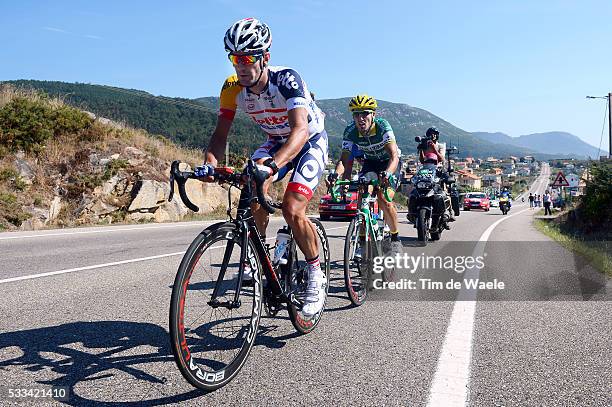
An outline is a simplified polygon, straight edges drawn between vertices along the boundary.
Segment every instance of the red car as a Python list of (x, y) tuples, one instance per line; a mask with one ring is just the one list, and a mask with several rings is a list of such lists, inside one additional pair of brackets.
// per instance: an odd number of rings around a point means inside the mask
[[(350, 185), (348, 192), (345, 194), (345, 198), (338, 201), (333, 201), (330, 194), (322, 195), (319, 205), (320, 220), (327, 220), (331, 217), (336, 217), (351, 218), (355, 216), (359, 209), (358, 192), (358, 187)], [(378, 213), (378, 203), (374, 203), (374, 211)]]
[(471, 209), (481, 209), (485, 211), (490, 211), (490, 200), (488, 196), (484, 193), (475, 192), (471, 192), (466, 194), (464, 198), (463, 205), (464, 210), (468, 211)]

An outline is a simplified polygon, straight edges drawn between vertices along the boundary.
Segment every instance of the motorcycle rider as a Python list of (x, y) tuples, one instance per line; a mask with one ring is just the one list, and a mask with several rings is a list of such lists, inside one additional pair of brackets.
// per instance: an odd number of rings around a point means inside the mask
[(512, 197), (511, 193), (508, 189), (508, 187), (504, 187), (502, 191), (500, 193), (500, 197), (503, 198), (507, 198), (508, 200), (508, 207), (510, 210), (511, 206), (511, 201)]
[[(438, 144), (439, 136), (439, 131), (435, 126), (427, 129), (426, 134), (426, 149), (421, 144), (417, 147), (419, 151), (419, 159), (422, 164), (430, 164), (441, 165), (441, 170), (445, 175), (444, 166), (444, 156), (441, 150), (441, 146)], [(449, 222), (453, 222), (456, 221), (452, 212), (452, 207), (449, 210)], [(450, 199), (447, 193), (446, 199)]]

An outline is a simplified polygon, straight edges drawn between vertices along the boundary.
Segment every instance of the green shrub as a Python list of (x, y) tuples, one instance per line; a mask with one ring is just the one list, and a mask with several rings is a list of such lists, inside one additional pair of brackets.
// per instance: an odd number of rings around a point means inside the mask
[(0, 171), (0, 182), (3, 182), (8, 181), (15, 178), (19, 175), (16, 170), (15, 170), (11, 168), (5, 168)]
[(8, 193), (0, 193), (0, 213), (5, 220), (14, 225), (19, 227), (25, 220), (29, 219), (32, 215), (23, 211), (21, 207), (17, 201), (17, 197), (15, 195)]
[(17, 202), (17, 198), (15, 195), (8, 193), (0, 193), (0, 204), (9, 205), (15, 204)]
[(74, 108), (66, 106), (61, 106), (54, 111), (52, 117), (54, 126), (53, 127), (55, 135), (77, 133), (92, 126), (93, 120), (90, 116), (83, 112)]
[(16, 170), (9, 168), (5, 168), (0, 171), (0, 182), (4, 182), (9, 184), (15, 189), (19, 191), (24, 191), (27, 187), (26, 183)]
[(61, 106), (54, 109), (47, 100), (31, 99), (23, 97), (17, 97), (0, 109), (0, 146), (9, 151), (41, 152), (48, 138), (65, 134), (79, 133), (92, 125), (93, 121), (87, 114), (68, 106)]
[(582, 205), (585, 213), (591, 221), (605, 222), (612, 217), (612, 163), (610, 162), (593, 163), (590, 169), (590, 178), (587, 182), (585, 193), (582, 197)]
[(117, 174), (119, 170), (127, 168), (129, 164), (128, 160), (122, 159), (113, 159), (106, 164), (106, 168), (103, 176), (102, 177), (106, 182), (113, 176)]
[(14, 151), (23, 150), (27, 152), (40, 152), (46, 142), (53, 134), (53, 123), (52, 119), (53, 111), (49, 105), (41, 101), (32, 100), (22, 97), (17, 97), (0, 109), (0, 144), (10, 151)]

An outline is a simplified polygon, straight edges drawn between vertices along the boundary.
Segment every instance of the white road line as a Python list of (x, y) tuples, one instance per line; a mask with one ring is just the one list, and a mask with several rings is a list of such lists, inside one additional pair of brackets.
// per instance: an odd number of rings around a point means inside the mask
[[(154, 229), (164, 229), (182, 227), (201, 227), (203, 224), (185, 223), (177, 223), (177, 224), (153, 226), (139, 226), (115, 228), (104, 228), (93, 230), (80, 231), (62, 232), (44, 233), (33, 235), (0, 236), (0, 240), (24, 239), (27, 238), (36, 238), (52, 236), (64, 236), (86, 234), (106, 233)], [(209, 222), (208, 220), (201, 223)]]
[(185, 250), (181, 252), (171, 253), (134, 259), (130, 259), (126, 260), (108, 263), (94, 265), (62, 270), (31, 275), (17, 277), (0, 280), (0, 284), (13, 282), (57, 275), (81, 271), (94, 269), (113, 266), (137, 262), (161, 258), (180, 255), (185, 254)]
[(40, 234), (24, 235), (16, 235), (0, 236), (0, 240), (8, 240), (32, 238), (38, 238), (52, 236), (64, 236), (88, 234), (108, 233), (129, 231), (133, 231), (153, 229), (163, 229), (187, 227), (201, 227), (203, 224), (216, 222), (220, 222), (222, 220), (212, 220), (210, 221), (203, 221), (200, 223), (177, 223), (153, 226), (114, 227), (105, 227), (93, 230), (84, 230), (60, 232), (56, 232), (46, 233), (42, 230)]
[[(120, 261), (100, 264), (81, 267), (36, 274), (5, 279), (0, 280), (0, 284), (26, 280), (38, 278), (58, 275), (76, 272), (101, 268), (150, 260), (174, 256), (183, 255), (185, 251), (178, 252), (158, 255), (140, 258), (124, 260)], [(349, 225), (345, 226), (328, 228), (325, 230), (332, 230), (345, 228)], [(213, 246), (211, 249), (223, 248), (225, 246)], [(270, 240), (275, 239), (275, 237), (269, 237), (265, 240)]]
[[(469, 393), (469, 384), (473, 334), (477, 290), (466, 290), (462, 288), (459, 293), (454, 305), (434, 377), (430, 389), (427, 407), (451, 407), (467, 405)], [(491, 224), (480, 237), (472, 255), (474, 257), (483, 256), (486, 244), (492, 232), (500, 223), (529, 210), (524, 209), (509, 216), (504, 217)], [(464, 273), (464, 279), (479, 279), (479, 268), (473, 267)]]

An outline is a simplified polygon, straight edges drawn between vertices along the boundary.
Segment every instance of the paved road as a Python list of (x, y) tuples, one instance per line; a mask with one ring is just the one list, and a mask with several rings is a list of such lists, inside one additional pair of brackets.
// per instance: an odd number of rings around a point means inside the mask
[[(475, 301), (435, 301), (427, 290), (392, 301), (371, 301), (359, 308), (351, 308), (341, 280), (341, 252), (347, 222), (325, 222), (333, 254), (332, 286), (326, 314), (315, 333), (297, 337), (288, 318), (263, 319), (256, 345), (241, 373), (227, 387), (206, 396), (192, 389), (177, 371), (169, 348), (167, 315), (174, 274), (188, 244), (208, 222), (155, 225), (122, 226), (0, 235), (0, 293), (0, 386), (26, 387), (60, 384), (72, 388), (68, 405), (156, 405), (180, 402), (187, 405), (364, 405), (583, 406), (610, 406), (612, 377), (610, 283), (583, 262), (533, 229), (531, 222), (533, 211), (518, 202), (505, 219), (496, 208), (488, 213), (465, 211), (439, 241), (425, 248), (415, 247), (415, 230), (402, 218), (401, 230), (406, 254), (487, 254), (486, 266), (477, 276), (490, 282), (496, 278), (507, 284), (507, 290), (480, 290)], [(543, 192), (547, 167), (533, 190)], [(398, 277), (415, 278), (423, 275), (398, 272)], [(281, 225), (278, 219), (271, 222), (272, 232)], [(465, 274), (474, 277), (474, 269)]]

